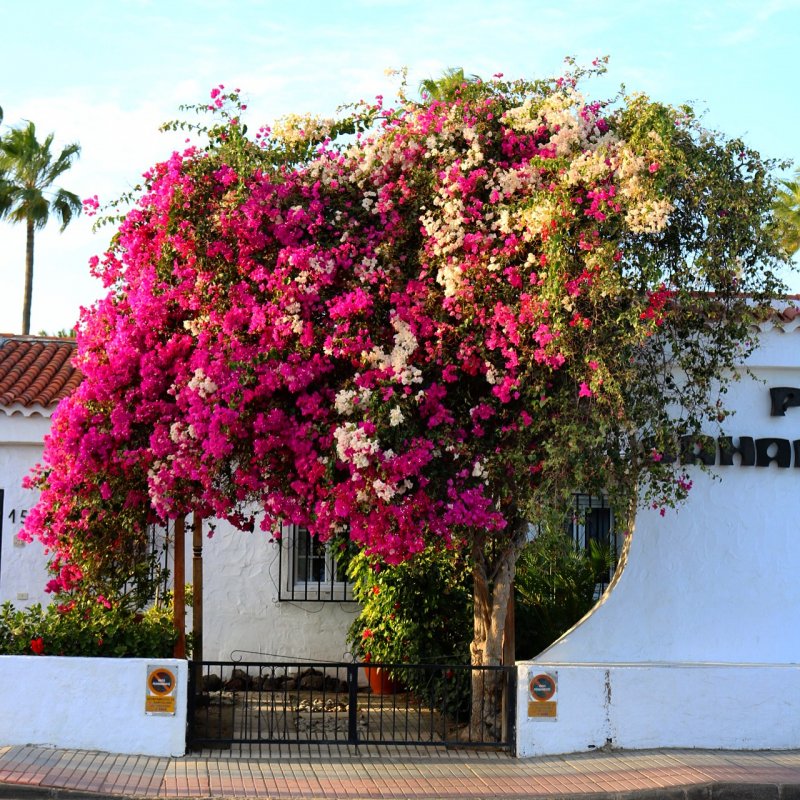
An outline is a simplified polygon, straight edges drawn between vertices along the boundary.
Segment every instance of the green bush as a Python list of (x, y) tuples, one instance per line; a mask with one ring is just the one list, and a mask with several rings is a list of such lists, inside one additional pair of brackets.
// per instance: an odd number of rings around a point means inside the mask
[(136, 613), (113, 606), (109, 608), (99, 602), (83, 602), (43, 607), (37, 604), (25, 609), (16, 609), (8, 602), (0, 606), (0, 655), (45, 655), (171, 658), (177, 637), (170, 607), (154, 607), (142, 613)]
[[(471, 572), (456, 551), (430, 549), (397, 566), (381, 565), (362, 553), (353, 556), (348, 566), (348, 577), (352, 581), (354, 598), (361, 603), (362, 609), (348, 630), (348, 641), (354, 656), (363, 662), (401, 664), (468, 664), (470, 660), (469, 646), (472, 630)], [(462, 670), (441, 669), (433, 672), (398, 668), (390, 676), (420, 697), (439, 702), (445, 697), (448, 706), (462, 705), (469, 695), (469, 672)]]
[(577, 548), (571, 537), (559, 525), (544, 526), (535, 539), (525, 546), (518, 560), (515, 580), (516, 602), (516, 653), (518, 658), (531, 658), (546, 648), (584, 616), (596, 602), (596, 588), (599, 583), (606, 581), (613, 558), (610, 548), (591, 540), (589, 550)]

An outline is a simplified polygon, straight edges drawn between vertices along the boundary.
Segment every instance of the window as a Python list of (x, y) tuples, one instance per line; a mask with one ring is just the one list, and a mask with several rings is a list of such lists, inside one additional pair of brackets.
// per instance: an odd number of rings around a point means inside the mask
[(352, 589), (346, 578), (347, 552), (335, 552), (329, 543), (323, 543), (311, 536), (307, 529), (296, 526), (286, 526), (279, 542), (280, 549), (279, 570), (279, 600), (309, 601), (353, 602)]
[(613, 522), (613, 514), (604, 495), (595, 496), (586, 494), (575, 494), (573, 510), (566, 522), (566, 532), (572, 539), (577, 548), (596, 551), (599, 559), (605, 552), (609, 566), (598, 586), (601, 592), (613, 576), (618, 555), (618, 544)]
[(567, 521), (567, 531), (572, 537), (577, 547), (588, 548), (593, 540), (603, 546), (617, 545), (612, 523), (612, 512), (604, 496), (595, 496), (584, 494), (575, 494), (572, 516)]

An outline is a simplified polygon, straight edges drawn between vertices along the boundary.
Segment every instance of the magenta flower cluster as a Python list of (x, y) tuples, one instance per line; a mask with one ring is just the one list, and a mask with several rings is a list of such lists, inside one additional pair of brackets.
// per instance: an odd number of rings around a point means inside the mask
[[(53, 590), (68, 591), (80, 583), (91, 547), (122, 548), (132, 529), (189, 512), (229, 520), (240, 528), (278, 532), (283, 522), (303, 524), (323, 540), (346, 529), (353, 540), (392, 564), (420, 551), (432, 536), (448, 541), (461, 530), (501, 531), (518, 512), (513, 499), (538, 479), (549, 455), (545, 438), (563, 398), (577, 408), (614, 401), (614, 384), (597, 321), (613, 298), (624, 347), (645, 341), (669, 313), (669, 290), (659, 285), (637, 305), (622, 269), (624, 236), (662, 231), (672, 209), (659, 190), (666, 160), (657, 136), (632, 145), (617, 132), (616, 117), (564, 84), (522, 99), (502, 91), (466, 92), (449, 102), (368, 107), (363, 117), (383, 122), (343, 147), (324, 138), (325, 122), (307, 123), (282, 134), (291, 145), (313, 133), (321, 139), (313, 157), (298, 166), (275, 163), (280, 126), (259, 131), (259, 148), (248, 146), (233, 116), (230, 132), (209, 152), (189, 148), (150, 170), (143, 195), (121, 224), (113, 247), (91, 266), (109, 292), (80, 319), (78, 365), (86, 379), (56, 413), (43, 460), (28, 482), (41, 489), (41, 499), (26, 519), (25, 536), (40, 538), (53, 555)], [(219, 87), (212, 92), (211, 108), (221, 108), (228, 98)]]

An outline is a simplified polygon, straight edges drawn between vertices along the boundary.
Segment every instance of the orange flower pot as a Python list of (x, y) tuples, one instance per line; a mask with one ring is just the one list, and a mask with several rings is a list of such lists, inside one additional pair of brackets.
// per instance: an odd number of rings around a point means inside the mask
[(374, 694), (383, 695), (389, 695), (398, 693), (401, 689), (399, 683), (392, 679), (386, 669), (379, 667), (366, 667), (366, 674), (369, 685)]

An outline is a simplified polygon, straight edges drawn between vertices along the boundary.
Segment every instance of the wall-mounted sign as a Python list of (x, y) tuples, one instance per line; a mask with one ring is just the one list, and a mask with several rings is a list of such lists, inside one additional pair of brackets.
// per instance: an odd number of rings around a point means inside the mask
[(528, 690), (528, 718), (534, 718), (555, 719), (557, 715), (557, 672), (537, 672), (534, 667), (529, 671)]
[(771, 408), (771, 416), (784, 416), (787, 409), (791, 407), (796, 407), (800, 406), (800, 388), (794, 387), (775, 387), (770, 388)]
[[(738, 463), (741, 467), (768, 467), (773, 463), (780, 468), (800, 468), (800, 439), (789, 440), (785, 438), (771, 437), (755, 438), (748, 436), (740, 436), (736, 441), (730, 436), (715, 437), (703, 434), (683, 436), (677, 444), (677, 453), (662, 453), (660, 457), (662, 461), (673, 463), (679, 460), (682, 465), (701, 464), (707, 466), (733, 466)], [(787, 408), (800, 407), (800, 388), (792, 387), (774, 387), (769, 390), (771, 406), (770, 416), (785, 416)]]
[(175, 715), (176, 706), (175, 697), (176, 699), (177, 678), (174, 672), (168, 667), (156, 665), (148, 665), (147, 672), (145, 703), (145, 713), (149, 715)]

